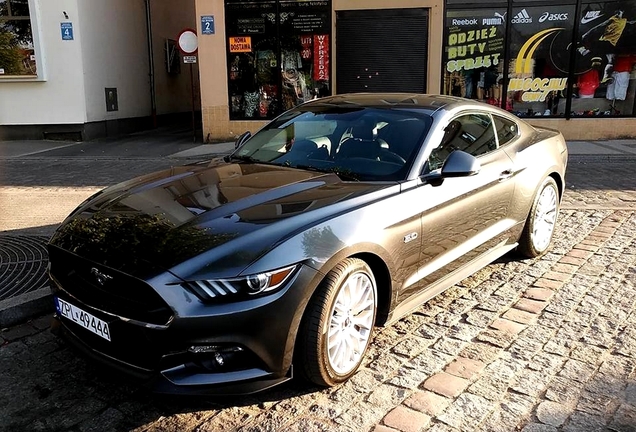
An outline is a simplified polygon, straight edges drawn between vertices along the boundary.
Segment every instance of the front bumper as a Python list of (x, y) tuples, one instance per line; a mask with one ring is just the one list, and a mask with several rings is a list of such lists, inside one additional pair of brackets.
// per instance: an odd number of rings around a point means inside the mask
[[(166, 326), (150, 325), (112, 314), (80, 301), (69, 293), (51, 277), (51, 284), (54, 296), (60, 297), (109, 324), (111, 341), (107, 341), (57, 313), (52, 327), (61, 336), (86, 355), (115, 370), (158, 393), (202, 395), (227, 394), (247, 394), (263, 390), (288, 380), (293, 376), (291, 363), (296, 333), (306, 305), (321, 277), (313, 268), (302, 266), (282, 290), (267, 296), (235, 303), (215, 304), (203, 304), (179, 285), (160, 283), (161, 278), (156, 278), (151, 284), (176, 313)], [(211, 348), (218, 351), (193, 352), (190, 347)], [(216, 355), (222, 353), (221, 364)]]

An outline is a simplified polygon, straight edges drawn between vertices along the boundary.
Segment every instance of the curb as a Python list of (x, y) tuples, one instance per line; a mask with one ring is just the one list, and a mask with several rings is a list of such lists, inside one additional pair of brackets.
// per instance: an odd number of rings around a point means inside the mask
[(46, 287), (14, 297), (8, 299), (0, 302), (0, 328), (5, 328), (28, 321), (28, 320), (48, 312), (53, 312), (54, 308), (50, 287)]

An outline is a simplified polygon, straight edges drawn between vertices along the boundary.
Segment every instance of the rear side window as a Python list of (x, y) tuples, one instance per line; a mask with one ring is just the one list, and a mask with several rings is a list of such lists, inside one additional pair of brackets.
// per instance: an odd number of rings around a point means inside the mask
[(441, 168), (447, 157), (455, 150), (460, 150), (477, 157), (497, 149), (497, 144), (495, 136), (495, 132), (490, 115), (483, 113), (473, 113), (459, 116), (452, 120), (444, 129), (444, 135), (439, 145), (432, 151), (428, 161), (428, 169), (433, 170)]
[(494, 122), (499, 143), (499, 147), (504, 145), (513, 139), (518, 135), (518, 128), (516, 124), (512, 121), (505, 118), (493, 115)]

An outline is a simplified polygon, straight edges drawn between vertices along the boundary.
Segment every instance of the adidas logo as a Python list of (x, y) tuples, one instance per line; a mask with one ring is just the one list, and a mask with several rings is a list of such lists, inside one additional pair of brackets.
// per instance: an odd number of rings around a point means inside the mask
[(516, 24), (527, 24), (532, 23), (532, 19), (525, 9), (523, 9), (512, 18), (511, 23)]

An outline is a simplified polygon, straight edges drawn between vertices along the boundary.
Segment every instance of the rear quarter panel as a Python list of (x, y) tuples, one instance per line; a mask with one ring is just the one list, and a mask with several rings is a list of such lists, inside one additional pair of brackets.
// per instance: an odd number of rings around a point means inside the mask
[(512, 218), (521, 222), (525, 222), (533, 202), (534, 197), (541, 182), (548, 176), (553, 175), (559, 186), (562, 197), (565, 180), (565, 171), (567, 163), (567, 149), (564, 138), (559, 131), (547, 129), (536, 129), (528, 125), (524, 125), (519, 138), (504, 147), (505, 151), (513, 161), (515, 189), (510, 210)]

